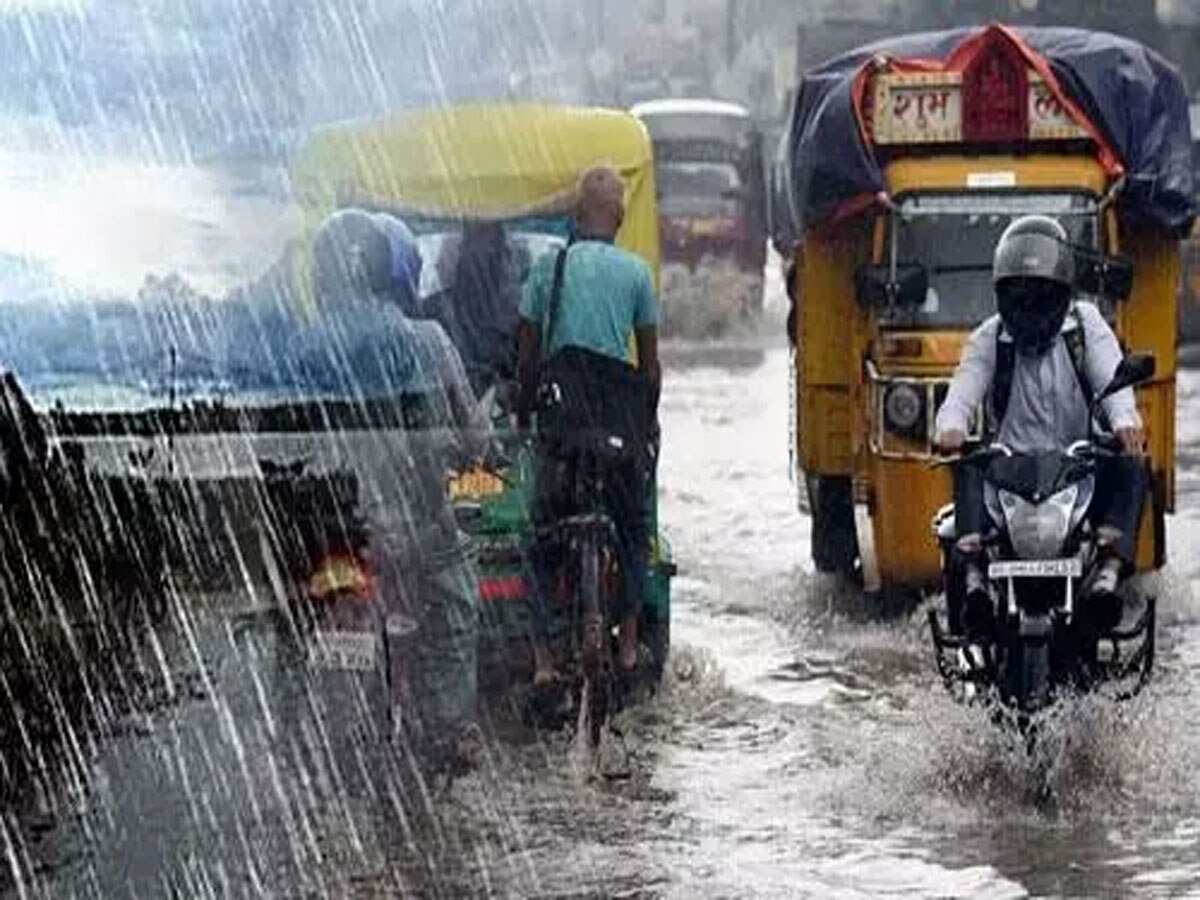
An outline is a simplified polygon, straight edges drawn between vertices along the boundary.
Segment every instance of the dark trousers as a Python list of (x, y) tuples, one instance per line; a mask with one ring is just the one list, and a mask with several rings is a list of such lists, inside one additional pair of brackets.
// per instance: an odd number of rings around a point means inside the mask
[[(575, 460), (544, 449), (538, 453), (532, 520), (538, 535), (530, 550), (535, 586), (532, 602), (535, 636), (543, 640), (547, 638), (559, 582), (568, 549), (564, 534), (549, 526), (578, 511), (574, 507)], [(618, 554), (623, 577), (621, 595), (614, 610), (619, 617), (640, 614), (648, 566), (649, 548), (645, 466), (637, 454), (607, 469), (603, 497), (605, 508), (615, 525)]]
[(598, 433), (620, 437), (629, 455), (605, 463), (603, 503), (615, 526), (618, 552), (623, 574), (623, 589), (614, 612), (623, 615), (640, 613), (649, 553), (647, 502), (647, 446), (655, 444), (654, 412), (657, 398), (650, 396), (650, 385), (643, 375), (623, 362), (579, 347), (565, 347), (548, 360), (543, 371), (541, 402), (538, 409), (538, 459), (532, 515), (533, 524), (543, 536), (535, 540), (531, 555), (535, 585), (533, 608), (536, 635), (545, 639), (567, 549), (560, 533), (547, 527), (575, 512), (576, 446), (582, 435)]
[[(1108, 526), (1121, 532), (1121, 537), (1114, 548), (1121, 559), (1128, 564), (1133, 563), (1137, 536), (1148, 480), (1145, 462), (1137, 457), (1119, 455), (1097, 459), (1096, 465), (1096, 492), (1089, 511), (1089, 519), (1094, 527)], [(979, 466), (960, 465), (955, 467), (954, 486), (956, 529), (957, 536), (987, 533), (989, 522), (984, 499), (984, 473)]]

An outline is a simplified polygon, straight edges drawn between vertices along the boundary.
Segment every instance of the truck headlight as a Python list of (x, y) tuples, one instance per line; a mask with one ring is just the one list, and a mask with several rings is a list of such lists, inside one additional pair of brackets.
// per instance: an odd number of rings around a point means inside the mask
[(925, 403), (923, 392), (913, 385), (906, 383), (899, 383), (888, 386), (884, 396), (883, 411), (885, 425), (893, 431), (910, 436), (921, 436), (925, 431)]

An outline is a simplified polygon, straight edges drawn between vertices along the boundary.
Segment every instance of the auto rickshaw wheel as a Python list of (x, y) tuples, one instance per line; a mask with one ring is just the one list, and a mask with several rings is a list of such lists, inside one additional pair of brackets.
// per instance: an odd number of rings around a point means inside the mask
[(812, 520), (811, 549), (813, 562), (819, 572), (854, 578), (859, 552), (854, 513), (852, 482), (849, 476), (808, 476), (806, 479)]

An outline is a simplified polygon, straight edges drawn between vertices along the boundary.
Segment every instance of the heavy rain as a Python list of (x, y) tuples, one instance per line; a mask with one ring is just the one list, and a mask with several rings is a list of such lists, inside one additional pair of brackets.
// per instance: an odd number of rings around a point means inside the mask
[[(1193, 0), (246, 0), (0, 0), (0, 888), (6, 897), (560, 897), (1189, 896), (1200, 890), (1200, 353), (1200, 2)], [(1065, 288), (1043, 345), (1028, 349), (1007, 306), (1000, 245), (1015, 227), (1069, 249), (1062, 267), (1021, 277)], [(955, 429), (959, 359), (974, 346), (991, 379)], [(964, 535), (964, 471), (978, 462), (984, 534)], [(1061, 447), (1022, 447), (1028, 424), (1059, 428)], [(1100, 600), (1112, 595), (1116, 622), (1095, 625)]]

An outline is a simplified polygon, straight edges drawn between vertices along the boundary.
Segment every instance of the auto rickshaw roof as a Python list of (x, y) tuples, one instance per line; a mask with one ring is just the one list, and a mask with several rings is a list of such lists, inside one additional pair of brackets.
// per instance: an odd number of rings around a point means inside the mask
[(531, 105), (464, 105), (407, 112), (381, 120), (335, 124), (317, 130), (295, 158), (292, 168), (292, 188), (303, 207), (324, 211), (363, 199), (380, 201), (395, 209), (448, 218), (510, 218), (563, 209), (583, 169), (602, 162), (613, 165), (627, 180), (631, 201), (654, 203), (652, 191), (646, 198), (637, 191), (652, 163), (652, 147), (642, 122), (629, 114), (618, 110)]
[(1125, 176), (1120, 202), (1124, 211), (1175, 237), (1187, 234), (1196, 218), (1187, 95), (1179, 72), (1160, 56), (1133, 40), (1104, 33), (1065, 28), (1011, 28), (995, 25), (979, 28), (911, 34), (870, 44), (835, 58), (807, 73), (801, 81), (776, 163), (773, 240), (786, 253), (804, 230), (869, 207), (886, 189), (881, 159), (868, 122), (867, 81), (878, 72), (921, 73), (929, 77), (961, 77), (984, 52), (998, 52), (1022, 60), (1064, 115), (1071, 130), (1082, 135), (1114, 178)]
[[(616, 243), (648, 261), (657, 281), (661, 261), (652, 146), (644, 124), (627, 112), (610, 109), (521, 104), (479, 104), (410, 111), (383, 119), (335, 124), (317, 130), (295, 156), (290, 170), (293, 193), (304, 214), (303, 247), (324, 217), (338, 208), (354, 206), (376, 211), (387, 211), (410, 220), (532, 220), (568, 217), (579, 175), (589, 166), (609, 164), (619, 170), (626, 184), (626, 215)], [(302, 264), (292, 275), (301, 294), (312, 298), (309, 265)]]

